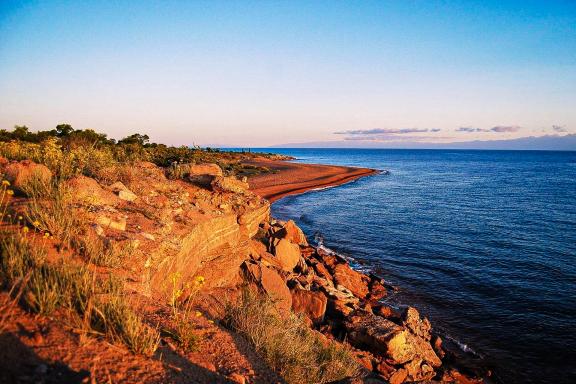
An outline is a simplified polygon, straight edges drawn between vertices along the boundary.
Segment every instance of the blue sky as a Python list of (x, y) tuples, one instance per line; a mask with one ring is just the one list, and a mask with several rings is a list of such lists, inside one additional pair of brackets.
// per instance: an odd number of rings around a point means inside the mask
[(0, 128), (10, 128), (16, 124), (26, 124), (32, 129), (47, 129), (65, 121), (77, 128), (95, 128), (117, 138), (135, 132), (147, 133), (156, 141), (177, 144), (260, 146), (290, 143), (346, 141), (356, 145), (382, 143), (401, 146), (411, 142), (443, 143), (476, 140), (500, 140), (531, 136), (576, 134), (576, 1), (254, 1), (117, 1), (4, 1), (0, 1)]

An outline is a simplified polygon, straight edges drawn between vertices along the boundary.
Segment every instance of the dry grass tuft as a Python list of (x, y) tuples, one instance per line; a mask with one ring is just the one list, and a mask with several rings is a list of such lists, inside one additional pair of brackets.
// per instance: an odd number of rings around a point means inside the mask
[(347, 349), (324, 338), (319, 334), (309, 329), (302, 319), (293, 314), (283, 317), (279, 313), (270, 299), (252, 291), (246, 289), (238, 303), (229, 303), (225, 309), (224, 323), (247, 339), (265, 359), (269, 365), (283, 377), (287, 383), (327, 383), (354, 376), (358, 374), (358, 365)]
[(46, 263), (44, 248), (30, 242), (25, 235), (18, 232), (2, 233), (0, 260), (0, 277), (8, 289), (22, 291), (22, 303), (33, 312), (41, 314), (52, 314), (58, 307), (70, 310), (82, 319), (85, 333), (103, 334), (113, 341), (122, 342), (135, 353), (150, 355), (156, 350), (159, 340), (159, 333), (145, 324), (126, 302), (123, 295), (123, 285), (120, 281), (111, 279), (102, 281), (85, 265), (77, 265), (70, 263)]

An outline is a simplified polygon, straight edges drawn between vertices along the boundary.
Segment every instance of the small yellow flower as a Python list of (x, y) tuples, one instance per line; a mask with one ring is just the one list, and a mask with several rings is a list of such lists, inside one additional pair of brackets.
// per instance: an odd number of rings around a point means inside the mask
[(32, 222), (33, 226), (38, 227), (40, 226), (40, 222), (36, 220), (35, 222), (34, 220), (33, 224)]
[(197, 276), (196, 275), (195, 280), (198, 284), (203, 284), (205, 282), (205, 278), (202, 276)]
[(7, 180), (3, 180), (2, 183), (3, 186), (10, 186), (10, 182)]
[(47, 232), (45, 232), (43, 236), (45, 237), (43, 238), (49, 238), (50, 236), (51, 235)]
[(212, 320), (208, 320), (209, 325), (210, 324), (214, 324), (214, 321)]
[(7, 192), (6, 193), (11, 196), (14, 195), (14, 191), (12, 190), (7, 190)]
[(29, 232), (29, 228), (26, 226), (25, 225), (22, 229), (23, 232), (25, 233)]
[(18, 220), (22, 220), (24, 218), (22, 216), (18, 216), (17, 218)]
[(196, 311), (195, 314), (196, 317), (201, 317), (202, 315), (203, 314), (199, 311)]

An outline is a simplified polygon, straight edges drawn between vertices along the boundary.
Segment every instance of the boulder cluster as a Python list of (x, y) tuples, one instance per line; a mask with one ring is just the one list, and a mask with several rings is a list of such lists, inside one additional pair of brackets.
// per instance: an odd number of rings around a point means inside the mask
[(406, 382), (426, 382), (433, 379), (442, 382), (476, 383), (482, 380), (465, 376), (443, 362), (448, 353), (443, 350), (441, 337), (434, 335), (429, 319), (422, 318), (416, 308), (410, 307), (400, 311), (382, 303), (382, 299), (387, 296), (387, 284), (380, 278), (372, 274), (364, 274), (353, 269), (347, 260), (336, 254), (309, 245), (305, 236), (292, 220), (285, 222), (273, 220), (263, 223), (257, 236), (251, 240), (250, 259), (245, 261), (242, 266), (245, 277), (273, 299), (281, 311), (290, 309), (304, 316), (311, 326), (328, 337), (348, 343), (372, 380), (382, 379), (394, 384)]

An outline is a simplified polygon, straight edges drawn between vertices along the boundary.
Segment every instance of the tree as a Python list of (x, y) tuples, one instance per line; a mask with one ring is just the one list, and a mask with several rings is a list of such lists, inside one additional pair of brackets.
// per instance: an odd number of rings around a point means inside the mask
[(69, 124), (58, 124), (56, 127), (56, 136), (59, 137), (64, 137), (68, 136), (74, 131), (73, 127)]
[(143, 146), (149, 143), (149, 136), (144, 134), (144, 135), (136, 133), (126, 137), (117, 142), (119, 143), (117, 144), (138, 144), (142, 146)]

